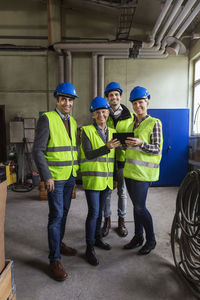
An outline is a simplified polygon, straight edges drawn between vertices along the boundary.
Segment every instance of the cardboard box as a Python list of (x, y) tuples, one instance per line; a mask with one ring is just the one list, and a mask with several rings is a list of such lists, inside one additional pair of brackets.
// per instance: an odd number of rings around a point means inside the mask
[(5, 267), (0, 275), (0, 300), (9, 300), (16, 299), (15, 289), (14, 274), (13, 265), (13, 261), (9, 260), (6, 260), (5, 265)]
[(6, 206), (7, 190), (7, 181), (3, 181), (5, 182), (0, 183), (0, 273), (1, 273), (5, 266), (5, 255), (4, 238), (4, 231), (5, 213)]

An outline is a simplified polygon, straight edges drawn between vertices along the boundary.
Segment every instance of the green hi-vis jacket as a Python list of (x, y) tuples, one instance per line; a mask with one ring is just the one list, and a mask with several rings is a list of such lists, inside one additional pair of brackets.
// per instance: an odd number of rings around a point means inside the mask
[[(131, 123), (133, 123), (133, 113), (130, 113), (131, 117), (127, 119), (121, 120), (118, 121), (115, 129), (117, 130), (115, 131), (119, 133), (128, 132), (128, 129)], [(124, 162), (125, 160), (125, 151), (121, 148), (123, 147), (119, 147), (119, 149), (116, 149), (116, 157), (117, 161)], [(107, 126), (111, 128), (114, 128), (114, 124), (113, 119), (109, 116), (108, 120), (107, 121)]]
[[(140, 181), (149, 181), (147, 182), (157, 181), (159, 178), (159, 169), (161, 157), (162, 148), (163, 144), (162, 129), (162, 125), (160, 120), (152, 117), (148, 117), (143, 121), (141, 123), (134, 131), (134, 137), (138, 138), (145, 142), (149, 144), (150, 142), (150, 137), (154, 127), (157, 120), (161, 127), (161, 135), (160, 152), (158, 155), (150, 153), (145, 152), (139, 147), (128, 147), (126, 151), (126, 160), (124, 170), (124, 177), (129, 178)], [(129, 132), (132, 132), (134, 124), (129, 127)]]
[(62, 120), (56, 111), (50, 111), (52, 112), (43, 113), (48, 117), (49, 123), (50, 136), (45, 154), (45, 157), (48, 163), (48, 166), (54, 180), (68, 180), (71, 174), (75, 177), (77, 176), (77, 172), (79, 168), (78, 163), (78, 154), (76, 141), (77, 129), (77, 125), (75, 120), (70, 115), (70, 126), (71, 140), (67, 132), (65, 126)]
[[(115, 150), (111, 148), (110, 153), (90, 160), (86, 158), (81, 144), (80, 153), (81, 158), (80, 163), (80, 168), (82, 176), (83, 188), (86, 190), (95, 190), (99, 191), (104, 190), (108, 187), (113, 190), (113, 182), (114, 162)], [(93, 149), (94, 150), (106, 145), (105, 144), (99, 135), (94, 125), (83, 126), (83, 129), (90, 141)], [(108, 140), (111, 140), (114, 132), (116, 132), (113, 128), (108, 128), (109, 133)]]

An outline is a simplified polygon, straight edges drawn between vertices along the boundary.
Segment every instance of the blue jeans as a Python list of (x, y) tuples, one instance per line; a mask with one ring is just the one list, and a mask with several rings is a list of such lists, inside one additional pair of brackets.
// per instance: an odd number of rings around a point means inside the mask
[(154, 241), (155, 239), (153, 224), (152, 218), (150, 212), (147, 210), (146, 205), (146, 199), (148, 190), (150, 183), (151, 182), (144, 182), (131, 179), (127, 178), (125, 178), (125, 180), (128, 192), (133, 204), (133, 208), (135, 227), (135, 234), (136, 236), (141, 235), (143, 235), (143, 227), (146, 235), (146, 239), (149, 243), (149, 241)]
[(66, 221), (71, 202), (72, 191), (75, 183), (75, 178), (71, 175), (69, 179), (62, 183), (55, 183), (55, 188), (53, 192), (49, 192), (48, 195), (49, 212), (48, 221), (48, 231), (49, 255), (49, 260), (52, 261), (61, 259), (60, 252), (60, 245), (64, 236), (65, 230)]
[[(117, 213), (118, 211), (118, 216), (125, 218), (126, 212), (127, 201), (126, 188), (125, 181), (123, 175), (123, 168), (118, 168), (117, 173), (117, 181), (118, 179), (117, 185), (118, 203), (118, 208)], [(109, 190), (109, 192), (107, 196), (106, 201), (104, 212), (104, 217), (106, 218), (111, 216), (111, 198), (112, 190)]]
[(108, 192), (111, 189), (107, 188), (106, 189), (102, 191), (86, 190), (85, 191), (88, 207), (88, 213), (85, 226), (86, 230), (86, 244), (89, 245), (94, 245), (96, 237), (100, 237), (101, 235), (102, 212), (104, 208), (106, 199)]

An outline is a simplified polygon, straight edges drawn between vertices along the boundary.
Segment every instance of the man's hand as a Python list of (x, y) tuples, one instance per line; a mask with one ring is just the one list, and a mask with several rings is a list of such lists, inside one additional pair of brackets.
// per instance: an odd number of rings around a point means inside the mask
[(109, 143), (108, 141), (106, 145), (108, 149), (111, 149), (116, 148), (120, 146), (120, 141), (117, 140), (117, 139), (113, 139), (109, 141)]
[(54, 180), (51, 178), (50, 178), (46, 180), (45, 183), (45, 188), (46, 188), (48, 192), (53, 192), (54, 190)]

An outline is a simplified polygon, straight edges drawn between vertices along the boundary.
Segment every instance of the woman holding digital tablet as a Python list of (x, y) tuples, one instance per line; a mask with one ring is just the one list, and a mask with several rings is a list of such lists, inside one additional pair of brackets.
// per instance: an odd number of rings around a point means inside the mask
[[(147, 114), (147, 109), (149, 105), (150, 94), (148, 92), (144, 87), (137, 86), (131, 91), (129, 101), (131, 101), (133, 109), (135, 113), (133, 122), (129, 127), (129, 131), (134, 133), (134, 137), (127, 137), (125, 142), (127, 146), (126, 155), (126, 160), (124, 170), (124, 176), (128, 192), (133, 204), (134, 210), (134, 214), (135, 232), (134, 236), (130, 242), (124, 246), (124, 249), (133, 249), (143, 245), (138, 254), (143, 255), (149, 254), (156, 246), (156, 242), (151, 214), (146, 207), (146, 200), (148, 189), (152, 181), (157, 181), (159, 178), (159, 167), (161, 156), (163, 142), (162, 125), (160, 120), (152, 117)], [(143, 233), (143, 229), (145, 232), (146, 241), (143, 246), (144, 240)]]
[(90, 111), (95, 122), (89, 126), (82, 126), (80, 156), (81, 154), (80, 167), (82, 177), (83, 187), (85, 191), (88, 207), (88, 213), (86, 221), (86, 242), (87, 246), (86, 251), (86, 260), (92, 265), (98, 265), (99, 261), (94, 250), (94, 246), (98, 247), (105, 250), (110, 250), (111, 246), (102, 240), (101, 232), (102, 212), (104, 208), (107, 195), (110, 189), (113, 190), (113, 180), (114, 166), (115, 148), (119, 146), (120, 142), (116, 139), (113, 139), (113, 133), (117, 131), (114, 129), (107, 127), (106, 122), (108, 118), (110, 105), (105, 98), (97, 97), (92, 100), (90, 107)]

